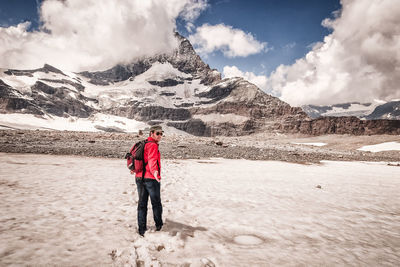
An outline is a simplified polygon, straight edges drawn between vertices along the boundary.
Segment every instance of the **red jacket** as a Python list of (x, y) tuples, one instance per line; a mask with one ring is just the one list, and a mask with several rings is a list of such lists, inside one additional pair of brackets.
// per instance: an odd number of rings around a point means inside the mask
[[(150, 137), (146, 140), (150, 142), (146, 144), (144, 150), (144, 160), (146, 165), (146, 169), (144, 177), (145, 178), (155, 179), (154, 174), (155, 171), (158, 171), (158, 179), (161, 179), (161, 163), (160, 159), (161, 159), (159, 150), (158, 149), (158, 143), (156, 143), (154, 139)], [(136, 173), (136, 177), (142, 177), (142, 172), (138, 172), (140, 173)]]

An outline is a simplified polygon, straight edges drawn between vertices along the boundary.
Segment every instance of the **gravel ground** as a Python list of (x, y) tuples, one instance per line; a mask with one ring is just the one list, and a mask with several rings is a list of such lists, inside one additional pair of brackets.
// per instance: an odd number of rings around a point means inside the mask
[[(359, 161), (382, 161), (393, 162), (400, 161), (400, 151), (390, 151), (374, 153), (355, 150), (361, 146), (393, 141), (400, 141), (400, 137), (391, 135), (367, 136), (334, 135), (316, 136), (285, 135), (279, 134), (259, 134), (245, 137), (203, 137), (166, 135), (160, 145), (160, 151), (164, 159), (188, 159), (215, 158), (265, 160), (273, 160), (300, 163), (317, 163), (322, 160)], [(0, 130), (0, 152), (17, 153), (36, 153), (66, 155), (79, 155), (95, 157), (122, 158), (134, 143), (147, 137), (131, 133), (70, 132), (64, 131), (30, 130)], [(327, 143), (326, 147), (292, 144), (296, 143), (319, 142)]]

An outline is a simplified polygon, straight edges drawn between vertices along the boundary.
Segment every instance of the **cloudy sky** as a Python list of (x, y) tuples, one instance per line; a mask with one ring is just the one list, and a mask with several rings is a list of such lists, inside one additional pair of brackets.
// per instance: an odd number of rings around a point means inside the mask
[(292, 105), (315, 104), (332, 104), (353, 101), (370, 102), (376, 99), (387, 101), (400, 98), (400, 0), (270, 0), (259, 1), (221, 0), (84, 0), (14, 0), (0, 2), (0, 68), (33, 68), (48, 63), (57, 67), (74, 71), (107, 69), (118, 63), (128, 63), (136, 58), (170, 51), (177, 46), (172, 34), (175, 29), (189, 39), (203, 59), (210, 67), (218, 69), (225, 77), (242, 76), (259, 86), (264, 91), (279, 97)]

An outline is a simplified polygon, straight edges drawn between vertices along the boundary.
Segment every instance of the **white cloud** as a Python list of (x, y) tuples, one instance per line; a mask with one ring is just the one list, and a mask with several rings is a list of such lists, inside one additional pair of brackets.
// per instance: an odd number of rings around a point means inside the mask
[(240, 70), (235, 66), (225, 66), (223, 69), (223, 74), (225, 78), (238, 77), (242, 77), (246, 80), (254, 84), (263, 90), (266, 90), (267, 86), (267, 77), (263, 75), (257, 75), (252, 72), (244, 72)]
[(205, 24), (197, 28), (194, 34), (189, 36), (189, 39), (199, 53), (204, 54), (209, 54), (217, 50), (221, 50), (226, 57), (245, 57), (250, 55), (268, 51), (267, 42), (260, 42), (250, 33), (246, 33), (239, 29), (235, 29), (230, 26), (222, 24), (214, 25)]
[(186, 30), (190, 33), (192, 32), (195, 27), (194, 23), (190, 22), (187, 22), (185, 26)]
[(283, 100), (293, 105), (312, 104), (329, 104), (352, 101), (358, 101), (367, 102), (376, 99), (390, 100), (400, 97), (400, 6), (397, 1), (389, 0), (341, 0), (342, 8), (341, 13), (336, 13), (336, 18), (332, 20), (324, 20), (323, 25), (332, 28), (333, 32), (324, 38), (324, 41), (313, 46), (312, 50), (303, 58), (298, 60), (291, 66), (280, 65), (269, 77), (267, 91), (273, 91), (275, 95), (280, 95)]
[(43, 24), (42, 29), (34, 32), (28, 32), (29, 22), (10, 27), (0, 27), (0, 67), (9, 68), (34, 68), (39, 67), (46, 63), (62, 68), (75, 71), (86, 70), (97, 70), (109, 68), (118, 63), (127, 63), (136, 58), (170, 51), (178, 45), (173, 34), (176, 18), (181, 15), (188, 21), (197, 18), (206, 2), (205, 0), (121, 0), (117, 1), (79, 0), (47, 0), (42, 2), (40, 9), (40, 18)]
[(185, 21), (192, 22), (197, 19), (204, 10), (208, 8), (208, 5), (207, 0), (189, 0), (184, 6), (183, 10), (180, 13), (180, 17), (184, 19)]
[(193, 22), (199, 17), (201, 13), (209, 7), (207, 0), (187, 0), (187, 3), (184, 5), (182, 10), (179, 15), (186, 23), (185, 27), (188, 32), (191, 33), (195, 27), (194, 23)]
[(292, 49), (296, 46), (296, 42), (291, 42), (293, 43), (286, 44), (283, 48), (283, 49), (288, 50)]

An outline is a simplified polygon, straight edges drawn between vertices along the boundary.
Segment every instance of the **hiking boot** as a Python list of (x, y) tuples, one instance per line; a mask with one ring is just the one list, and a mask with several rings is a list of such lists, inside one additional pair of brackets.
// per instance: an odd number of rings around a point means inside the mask
[(147, 228), (142, 229), (144, 228), (140, 228), (139, 227), (138, 232), (140, 236), (144, 236), (145, 232), (146, 232)]
[(160, 226), (156, 226), (156, 231), (160, 231), (162, 229), (162, 225), (158, 225)]

